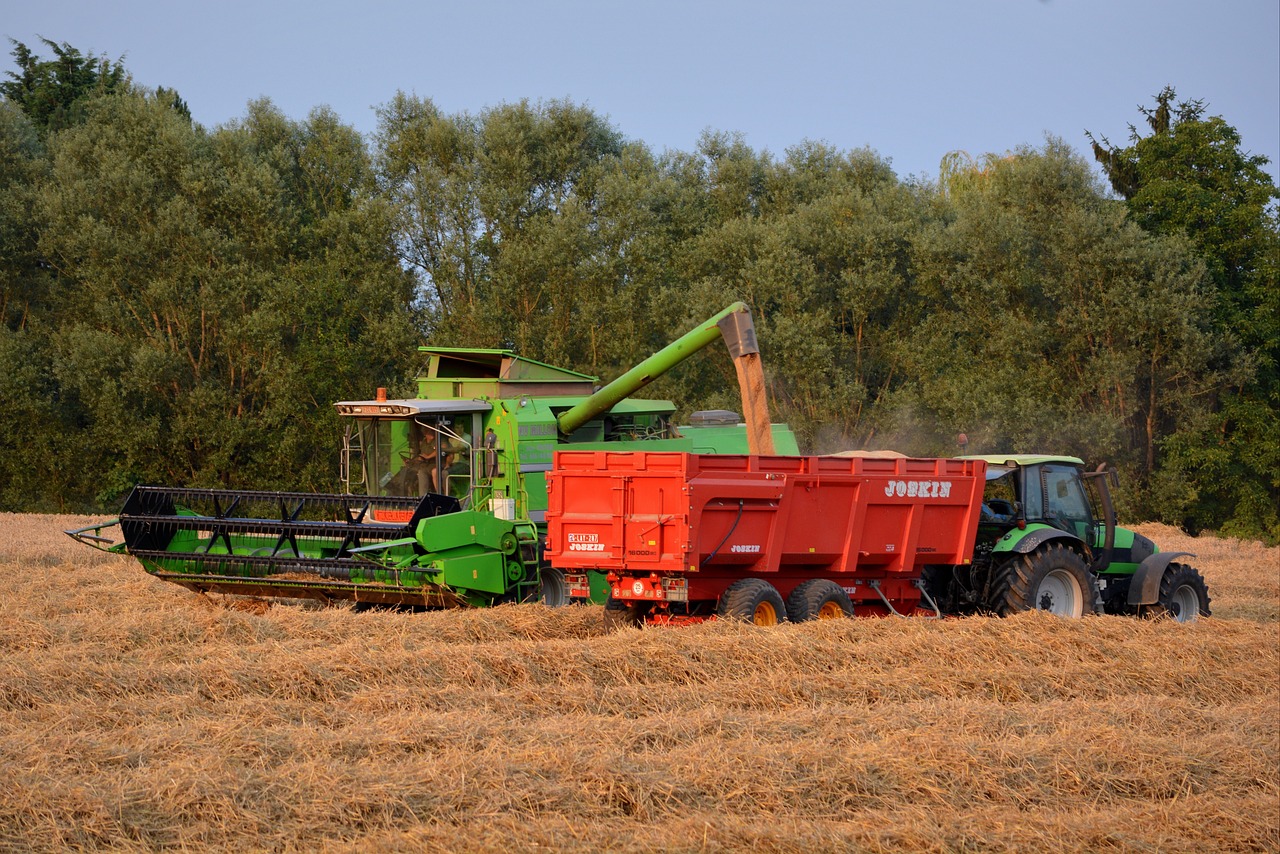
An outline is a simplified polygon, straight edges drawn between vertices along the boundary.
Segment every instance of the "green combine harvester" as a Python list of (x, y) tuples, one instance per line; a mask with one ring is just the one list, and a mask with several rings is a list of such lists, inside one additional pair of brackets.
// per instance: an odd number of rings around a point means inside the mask
[[(478, 606), (540, 600), (556, 607), (568, 601), (562, 574), (544, 561), (546, 478), (555, 448), (685, 451), (703, 453), (798, 453), (795, 438), (785, 426), (769, 424), (754, 328), (745, 304), (735, 303), (597, 391), (596, 378), (501, 351), (421, 347), (429, 359), (426, 375), (418, 379), (418, 398), (337, 402), (338, 413), (349, 420), (341, 455), (344, 495), (135, 486), (117, 519), (66, 533), (79, 541), (107, 551), (134, 555), (150, 574), (198, 592), (433, 607)], [(738, 371), (746, 419), (727, 411), (693, 413), (689, 425), (676, 425), (673, 402), (631, 398), (635, 392), (720, 337), (726, 341)], [(592, 578), (593, 599), (604, 601), (607, 585), (602, 578)], [(121, 543), (104, 534), (118, 525)]]

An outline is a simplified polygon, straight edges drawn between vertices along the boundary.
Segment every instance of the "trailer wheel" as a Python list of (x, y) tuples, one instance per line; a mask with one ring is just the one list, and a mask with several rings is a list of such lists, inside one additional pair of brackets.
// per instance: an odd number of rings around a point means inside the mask
[(787, 599), (786, 606), (787, 618), (793, 622), (800, 622), (816, 619), (836, 619), (852, 615), (853, 608), (849, 595), (836, 583), (827, 579), (809, 579), (796, 587)]
[(637, 627), (643, 624), (645, 615), (649, 609), (647, 605), (615, 599), (611, 596), (605, 601), (603, 622), (605, 630), (609, 632), (619, 629)]
[(1030, 554), (1007, 562), (998, 569), (992, 596), (993, 609), (1002, 615), (1031, 610), (1042, 610), (1071, 618), (1100, 613), (1101, 604), (1097, 582), (1079, 554), (1059, 543), (1051, 543)]
[(1156, 617), (1166, 616), (1178, 622), (1192, 622), (1203, 616), (1210, 616), (1210, 599), (1206, 584), (1198, 570), (1183, 564), (1171, 563), (1161, 580), (1157, 605), (1143, 607), (1143, 616)]
[(542, 567), (539, 572), (542, 602), (549, 607), (558, 608), (568, 604), (567, 588), (563, 572), (559, 569), (551, 567)]
[(722, 618), (748, 622), (763, 626), (776, 625), (786, 619), (786, 613), (783, 601), (777, 590), (768, 582), (755, 578), (746, 578), (734, 582), (720, 598), (718, 613)]

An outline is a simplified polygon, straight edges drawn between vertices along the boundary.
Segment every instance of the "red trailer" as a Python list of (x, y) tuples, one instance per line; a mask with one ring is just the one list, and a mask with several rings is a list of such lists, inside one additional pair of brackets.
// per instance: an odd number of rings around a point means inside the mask
[(610, 586), (609, 617), (634, 621), (687, 622), (718, 615), (765, 623), (857, 614), (913, 613), (922, 602), (921, 572), (926, 565), (963, 565), (971, 562), (982, 500), (986, 464), (980, 460), (811, 456), (745, 456), (652, 452), (558, 451), (548, 479), (548, 556), (552, 565), (565, 572), (571, 597), (589, 595), (588, 571), (604, 572)]

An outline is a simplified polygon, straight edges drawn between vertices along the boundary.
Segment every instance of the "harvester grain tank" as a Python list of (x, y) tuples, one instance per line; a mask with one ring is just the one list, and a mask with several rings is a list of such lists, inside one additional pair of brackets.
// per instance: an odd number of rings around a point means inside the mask
[[(648, 448), (698, 453), (797, 452), (794, 436), (782, 425), (771, 425), (761, 400), (743, 394), (748, 424), (741, 424), (734, 413), (695, 414), (688, 426), (676, 425), (674, 403), (631, 397), (650, 382), (717, 339), (726, 339), (741, 377), (759, 379), (759, 354), (748, 310), (736, 302), (599, 390), (594, 377), (524, 358), (509, 351), (424, 347), (428, 365), (415, 398), (342, 401), (335, 407), (349, 421), (341, 456), (342, 494), (283, 493), (139, 486), (129, 495), (119, 519), (67, 533), (84, 543), (136, 556), (150, 574), (196, 591), (426, 606), (479, 605), (540, 599), (556, 605), (565, 602), (562, 576), (542, 559), (547, 502), (545, 479), (557, 448)], [(103, 534), (117, 523), (124, 538), (119, 544)], [(608, 589), (601, 575), (594, 583), (601, 598)]]
[(1160, 553), (1152, 542), (1115, 524), (1106, 471), (1084, 473), (1082, 461), (1074, 457), (1021, 456), (912, 459), (900, 455), (808, 457), (705, 456), (651, 452), (559, 451), (550, 485), (548, 552), (552, 565), (565, 571), (571, 597), (586, 597), (590, 573), (604, 572), (609, 585), (607, 622), (683, 623), (719, 616), (765, 624), (858, 614), (916, 614), (1011, 613), (1034, 608), (1072, 617), (1101, 612), (1167, 614), (1184, 622), (1209, 613), (1209, 597), (1201, 575), (1184, 561), (1185, 553)]

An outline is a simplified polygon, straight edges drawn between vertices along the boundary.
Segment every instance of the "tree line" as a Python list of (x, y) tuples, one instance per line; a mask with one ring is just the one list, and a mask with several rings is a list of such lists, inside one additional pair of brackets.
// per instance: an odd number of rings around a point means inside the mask
[[(296, 121), (265, 100), (249, 103), (244, 116), (210, 130), (196, 123), (176, 91), (136, 84), (121, 64), (46, 40), (47, 60), (18, 42), (0, 96), (0, 392), (6, 428), (0, 436), (0, 509), (20, 511), (112, 510), (134, 482), (311, 490), (335, 488), (340, 427), (331, 402), (370, 396), (377, 385), (410, 395), (422, 344), (510, 348), (536, 359), (611, 378), (734, 299), (746, 300), (756, 317), (776, 418), (790, 422), (808, 452), (884, 446), (915, 454), (954, 454), (962, 432), (970, 453), (1037, 452), (1072, 454), (1121, 469), (1124, 516), (1280, 539), (1280, 241), (1275, 184), (1225, 120), (1165, 89), (1123, 146), (1088, 137), (1110, 191), (1087, 159), (1060, 138), (998, 156), (949, 155), (936, 179), (900, 179), (878, 153), (804, 141), (776, 157), (729, 133), (705, 132), (693, 151), (655, 153), (586, 107), (566, 101), (520, 102), (449, 115), (424, 98), (398, 93), (378, 110), (378, 131), (368, 140), (323, 107)], [(654, 390), (690, 410), (736, 407), (736, 383), (728, 358), (717, 353), (682, 364)]]

